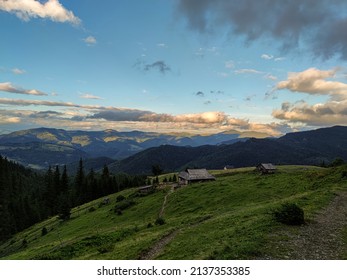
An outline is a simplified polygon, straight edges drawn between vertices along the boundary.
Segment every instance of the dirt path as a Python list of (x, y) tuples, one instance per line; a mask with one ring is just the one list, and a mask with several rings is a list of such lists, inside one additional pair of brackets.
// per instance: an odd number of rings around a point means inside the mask
[(282, 240), (278, 242), (276, 250), (277, 252), (276, 256), (268, 257), (265, 258), (278, 259), (294, 259), (329, 260), (340, 259), (346, 244), (344, 244), (341, 238), (342, 231), (347, 225), (347, 192), (340, 192), (327, 207), (317, 214), (315, 218), (311, 221), (292, 232), (284, 230), (278, 233), (282, 238)]
[(174, 184), (165, 196), (164, 199), (159, 215), (159, 217), (162, 217), (164, 213), (165, 208), (167, 201), (168, 196), (172, 193), (174, 192), (175, 186)]
[(171, 242), (176, 236), (178, 234), (179, 230), (176, 230), (174, 231), (160, 239), (157, 243), (155, 243), (153, 247), (150, 248), (150, 250), (142, 254), (139, 259), (142, 260), (152, 260), (161, 253), (165, 246)]
[[(173, 240), (179, 231), (180, 230), (175, 230), (162, 238), (157, 242), (149, 249), (149, 251), (143, 253), (139, 258), (139, 259), (144, 260), (152, 260), (163, 250), (165, 246)], [(158, 217), (161, 218), (163, 217), (165, 208), (167, 203), (168, 196), (173, 193), (175, 189), (175, 185), (173, 185), (166, 195), (165, 195), (163, 203)]]

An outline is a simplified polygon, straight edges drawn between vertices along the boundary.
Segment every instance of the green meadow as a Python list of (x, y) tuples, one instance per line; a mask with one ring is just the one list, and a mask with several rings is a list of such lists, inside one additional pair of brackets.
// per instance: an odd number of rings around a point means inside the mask
[[(219, 170), (211, 171), (216, 177), (217, 181), (192, 184), (175, 189), (170, 185), (163, 184), (152, 193), (140, 195), (136, 189), (130, 189), (108, 196), (110, 202), (105, 204), (102, 198), (73, 209), (70, 220), (64, 221), (54, 217), (33, 226), (18, 234), (0, 246), (0, 258), (5, 259), (137, 259), (146, 258), (151, 251), (151, 259), (260, 259), (266, 254), (276, 258), (276, 244), (269, 241), (269, 236), (288, 227), (273, 220), (272, 211), (285, 202), (295, 203), (304, 210), (306, 222), (312, 220), (316, 214), (330, 202), (337, 192), (347, 190), (346, 166), (334, 168), (323, 168), (308, 166), (279, 166), (276, 174), (262, 175), (254, 171), (254, 167), (229, 170)], [(347, 229), (341, 234), (346, 243)], [(161, 181), (172, 174), (160, 176)], [(160, 247), (158, 242), (165, 240)]]

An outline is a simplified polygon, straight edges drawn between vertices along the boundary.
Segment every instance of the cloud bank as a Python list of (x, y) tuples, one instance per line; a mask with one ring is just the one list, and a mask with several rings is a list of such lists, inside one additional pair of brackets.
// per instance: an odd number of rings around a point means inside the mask
[(276, 87), (277, 90), (288, 90), (292, 92), (298, 92), (309, 95), (318, 95), (325, 96), (329, 99), (324, 103), (319, 103), (311, 105), (302, 99), (293, 103), (287, 102), (283, 102), (281, 108), (273, 111), (272, 116), (278, 119), (291, 122), (299, 122), (314, 126), (341, 125), (347, 125), (347, 84), (339, 81), (331, 80), (336, 76), (339, 69), (325, 70), (320, 70), (313, 67), (302, 72), (296, 73), (289, 73), (287, 80), (279, 82)]
[(0, 0), (0, 10), (14, 14), (21, 19), (28, 22), (32, 18), (38, 18), (49, 19), (56, 22), (67, 22), (75, 25), (79, 25), (82, 21), (72, 13), (74, 12), (68, 10), (57, 0), (49, 0), (43, 3), (43, 1), (29, 0)]
[[(6, 105), (5, 109), (0, 111), (0, 118), (4, 120), (8, 124), (12, 123), (35, 126), (51, 126), (68, 129), (72, 128), (100, 130), (110, 128), (123, 130), (136, 129), (148, 131), (175, 132), (180, 132), (185, 131), (191, 133), (217, 133), (221, 131), (236, 129), (242, 131), (254, 130), (273, 135), (279, 135), (283, 126), (279, 124), (263, 124), (253, 123), (246, 119), (235, 118), (223, 112), (214, 111), (210, 112), (195, 113), (175, 115), (160, 113), (156, 113), (151, 111), (125, 108), (109, 107), (94, 105), (84, 105), (67, 102), (60, 102), (40, 100), (28, 100), (0, 98), (0, 105)], [(51, 109), (44, 111), (35, 109), (39, 106), (46, 106)], [(18, 107), (28, 107), (28, 110), (18, 109)], [(9, 106), (13, 106), (16, 108), (8, 109)]]

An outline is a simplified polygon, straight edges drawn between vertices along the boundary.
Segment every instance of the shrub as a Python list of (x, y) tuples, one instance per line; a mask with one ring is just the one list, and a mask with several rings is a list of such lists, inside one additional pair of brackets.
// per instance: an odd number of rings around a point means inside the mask
[(155, 222), (155, 225), (164, 225), (165, 223), (165, 222), (164, 218), (160, 217), (158, 217)]
[(125, 199), (127, 200), (123, 200), (117, 203), (114, 209), (114, 210), (117, 214), (118, 210), (122, 211), (129, 208), (134, 205), (135, 205), (135, 201), (131, 199)]
[(116, 198), (116, 202), (118, 202), (122, 201), (126, 199), (123, 195), (118, 195)]
[(92, 212), (96, 211), (95, 206), (94, 208), (93, 206), (88, 209), (89, 212)]
[(22, 245), (21, 243), (22, 247), (23, 248), (27, 248), (28, 244), (28, 241), (24, 238), (22, 241)]
[(274, 210), (272, 214), (273, 214), (274, 219), (278, 222), (289, 225), (299, 225), (304, 224), (304, 212), (302, 208), (293, 203), (286, 203), (281, 205), (278, 209)]
[(153, 227), (152, 223), (148, 223), (147, 228), (152, 228)]
[(47, 228), (45, 227), (43, 227), (41, 231), (41, 236), (45, 236), (48, 232)]

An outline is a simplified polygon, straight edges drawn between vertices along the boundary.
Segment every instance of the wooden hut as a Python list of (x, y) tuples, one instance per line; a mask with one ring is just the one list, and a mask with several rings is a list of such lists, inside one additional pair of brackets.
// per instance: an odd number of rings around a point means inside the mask
[(183, 171), (179, 173), (179, 184), (184, 185), (195, 182), (210, 181), (215, 180), (215, 177), (210, 174), (206, 169), (188, 169), (185, 171)]
[(256, 168), (263, 174), (271, 174), (275, 173), (276, 169), (276, 168), (273, 164), (269, 163), (260, 163), (262, 164), (258, 164)]

